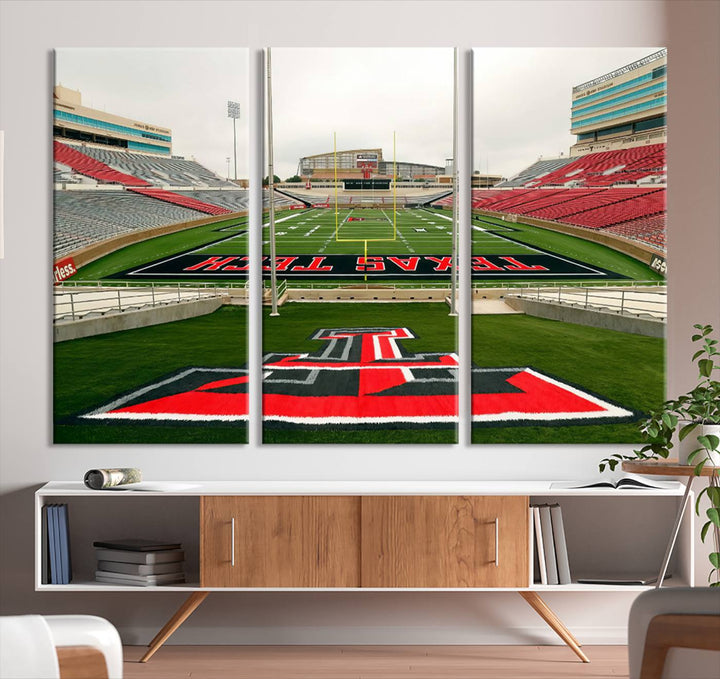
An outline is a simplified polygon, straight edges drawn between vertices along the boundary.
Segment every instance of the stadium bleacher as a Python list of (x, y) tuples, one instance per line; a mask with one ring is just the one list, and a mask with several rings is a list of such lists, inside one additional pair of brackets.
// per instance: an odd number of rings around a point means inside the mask
[(610, 233), (614, 233), (628, 238), (641, 241), (652, 244), (664, 249), (666, 243), (665, 232), (666, 220), (664, 214), (645, 217), (617, 224), (609, 227), (605, 230)]
[(533, 180), (541, 178), (552, 172), (561, 168), (571, 162), (573, 158), (567, 157), (554, 159), (544, 160), (539, 160), (510, 179), (500, 182), (495, 186), (498, 188), (508, 188), (521, 187)]
[(147, 184), (161, 187), (176, 186), (221, 187), (236, 187), (233, 183), (219, 177), (206, 168), (196, 162), (179, 158), (167, 158), (105, 148), (99, 148), (87, 146), (82, 148), (82, 153), (113, 168), (144, 180)]
[(524, 185), (534, 187), (554, 185), (566, 185), (570, 182), (584, 187), (599, 186), (607, 186), (618, 183), (634, 183), (643, 178), (653, 175), (662, 175), (665, 171), (665, 143), (587, 154), (568, 163), (544, 176), (535, 178)]
[(55, 258), (63, 256), (80, 248), (121, 234), (154, 228), (159, 226), (198, 219), (206, 215), (194, 210), (169, 204), (128, 191), (75, 191), (56, 191), (54, 195), (54, 207), (55, 221), (53, 253)]
[(236, 190), (221, 190), (189, 191), (177, 191), (174, 193), (184, 196), (209, 204), (224, 208), (231, 212), (243, 211), (248, 209), (249, 201), (249, 190), (238, 189)]
[[(565, 188), (559, 189), (546, 188), (484, 189), (472, 189), (472, 208), (559, 222), (594, 230), (602, 230), (651, 245), (661, 250), (665, 250), (666, 190), (664, 186), (626, 187)], [(452, 195), (434, 203), (435, 206), (449, 208), (452, 204)]]
[(153, 187), (154, 188), (130, 188), (129, 190), (146, 196), (155, 199), (195, 210), (202, 213), (214, 215), (229, 214), (231, 211), (223, 207), (208, 203), (177, 193)]
[(69, 167), (75, 172), (92, 178), (104, 183), (111, 183), (129, 186), (150, 186), (149, 182), (135, 176), (120, 171), (107, 165), (64, 143), (54, 141), (53, 145), (55, 161)]

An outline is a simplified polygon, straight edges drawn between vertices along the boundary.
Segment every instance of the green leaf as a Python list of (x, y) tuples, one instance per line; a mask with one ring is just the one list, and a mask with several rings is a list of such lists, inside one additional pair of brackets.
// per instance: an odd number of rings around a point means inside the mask
[(681, 428), (679, 432), (679, 440), (684, 440), (686, 436), (692, 432), (698, 427), (699, 423), (697, 422), (693, 422), (686, 425)]
[(709, 377), (711, 376), (714, 365), (713, 361), (710, 359), (703, 359), (698, 362), (698, 368), (701, 375), (705, 377)]
[(711, 522), (716, 526), (720, 528), (720, 511), (716, 508), (711, 508), (707, 510), (707, 515)]
[(704, 448), (698, 448), (690, 453), (687, 458), (688, 465), (689, 464), (693, 464), (694, 460), (698, 455), (698, 454), (706, 452)]
[(669, 413), (663, 413), (661, 417), (663, 424), (669, 429), (673, 429), (677, 426), (678, 422), (677, 417)]
[(703, 350), (699, 350), (693, 354), (692, 361), (694, 361), (700, 356), (704, 354), (706, 352)]
[(708, 434), (703, 438), (706, 438), (708, 443), (706, 447), (710, 450), (717, 450), (720, 445), (720, 438), (716, 435), (712, 434)]
[(705, 457), (700, 463), (695, 466), (694, 473), (696, 476), (700, 476), (701, 473), (705, 465), (708, 461)]
[(701, 538), (701, 541), (704, 542), (709, 529), (711, 527), (711, 523), (707, 522), (702, 526), (700, 534)]
[(720, 567), (720, 552), (713, 552), (709, 554), (709, 559), (711, 563), (716, 569)]
[(717, 507), (720, 506), (720, 488), (716, 486), (710, 486), (705, 489), (710, 500), (711, 504)]
[(707, 450), (716, 450), (720, 442), (720, 438), (718, 436), (710, 434), (711, 435), (702, 435), (697, 437), (698, 442)]
[(704, 336), (700, 334), (696, 334), (692, 336), (692, 341), (695, 342), (702, 339), (703, 337)]

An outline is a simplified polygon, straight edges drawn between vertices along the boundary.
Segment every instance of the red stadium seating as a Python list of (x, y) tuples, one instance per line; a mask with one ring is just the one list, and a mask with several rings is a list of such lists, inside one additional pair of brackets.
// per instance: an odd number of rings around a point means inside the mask
[(583, 187), (606, 186), (617, 183), (633, 183), (646, 176), (664, 173), (665, 163), (665, 143), (587, 154), (540, 178), (529, 182), (525, 185), (534, 187), (554, 185), (564, 185), (571, 181), (579, 182)]
[[(666, 191), (665, 187), (621, 187), (591, 189), (569, 188), (555, 190), (547, 189), (472, 190), (472, 208), (537, 218), (569, 224), (595, 230), (604, 230), (652, 245), (660, 249), (665, 249)], [(444, 199), (435, 204), (452, 205), (452, 200)]]
[(104, 183), (114, 183), (126, 186), (151, 186), (147, 181), (115, 170), (109, 166), (82, 153), (76, 149), (54, 140), (54, 157), (56, 161), (70, 167), (74, 171)]
[(664, 213), (650, 217), (645, 217), (618, 224), (607, 228), (605, 231), (650, 244), (665, 249), (665, 237), (666, 217)]
[(222, 207), (201, 201), (188, 196), (181, 195), (177, 193), (156, 188), (132, 188), (131, 191), (153, 198), (208, 214), (216, 215), (231, 214), (231, 211)]
[[(665, 209), (665, 189), (648, 190), (634, 189), (643, 192), (621, 198), (605, 205), (563, 218), (565, 222), (591, 228), (605, 228), (613, 225), (632, 220), (664, 213)], [(633, 189), (611, 189), (607, 192), (626, 191), (633, 191)]]

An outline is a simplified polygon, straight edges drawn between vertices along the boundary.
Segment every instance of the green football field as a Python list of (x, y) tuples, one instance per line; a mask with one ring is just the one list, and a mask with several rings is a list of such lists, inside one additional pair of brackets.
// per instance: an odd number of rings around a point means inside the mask
[[(235, 254), (246, 254), (248, 250), (247, 241), (247, 216), (223, 220), (210, 224), (160, 236), (124, 247), (80, 268), (72, 280), (96, 281), (103, 280), (111, 280), (121, 272), (138, 268), (160, 259), (169, 258), (183, 252), (196, 250), (218, 254), (223, 254), (229, 249)], [(182, 281), (182, 274), (175, 279)]]
[[(390, 205), (386, 208), (354, 208), (348, 209), (318, 208), (278, 211), (276, 215), (276, 243), (278, 256), (296, 255), (305, 257), (346, 255), (357, 256), (439, 257), (451, 254), (452, 223), (450, 210), (400, 207), (396, 212)], [(125, 247), (81, 268), (73, 280), (112, 280), (118, 278), (150, 282), (199, 282), (218, 280), (217, 276), (187, 275), (182, 264), (186, 260), (199, 261), (212, 257), (246, 257), (248, 250), (247, 217), (239, 217), (155, 238)], [(509, 224), (497, 218), (476, 215), (472, 221), (472, 255), (487, 257), (544, 257), (561, 268), (564, 262), (574, 262), (603, 272), (604, 281), (660, 281), (661, 276), (644, 264), (610, 248), (573, 236), (519, 223)], [(269, 253), (269, 224), (266, 214), (263, 229), (263, 252)], [(519, 272), (511, 279), (519, 282), (536, 280), (532, 272)], [(300, 285), (323, 278), (294, 276), (293, 282)], [(388, 280), (387, 276), (380, 283), (408, 283), (409, 279)], [(566, 273), (557, 278), (570, 283), (574, 278)], [(358, 280), (336, 278), (337, 285)], [(373, 274), (369, 273), (362, 281), (373, 283)], [(553, 279), (551, 274), (542, 277), (543, 284)], [(415, 283), (428, 283), (420, 276), (415, 276)], [(445, 277), (435, 277), (435, 281), (445, 282)], [(245, 275), (237, 273), (236, 278), (243, 279)]]
[[(244, 308), (225, 307), (207, 316), (150, 327), (58, 343), (54, 347), (55, 442), (62, 443), (161, 443), (240, 443), (246, 440), (246, 424), (226, 422), (148, 422), (85, 420), (76, 416), (112, 403), (125, 394), (136, 392), (187, 369), (226, 370), (232, 377), (247, 365), (247, 320)], [(524, 316), (473, 316), (473, 364), (480, 368), (528, 366), (641, 414), (658, 407), (664, 394), (664, 340)], [(264, 311), (263, 352), (297, 353), (317, 351), (319, 342), (310, 338), (319, 328), (366, 327), (406, 327), (416, 338), (401, 341), (402, 347), (411, 353), (456, 351), (456, 325), (443, 304), (421, 303), (374, 304), (370, 303), (292, 303), (282, 306), (279, 317), (272, 318)], [(635, 443), (638, 438), (636, 421), (613, 424), (587, 424), (506, 426), (475, 424), (472, 441), (488, 443)], [(402, 428), (392, 425), (361, 430), (334, 425), (292, 428), (264, 427), (263, 440), (267, 443), (359, 443), (422, 442), (449, 443), (457, 439), (453, 427)], [(633, 365), (633, 380), (627, 378), (627, 365)]]
[[(390, 204), (387, 208), (361, 208), (339, 209), (337, 215), (334, 209), (314, 209), (292, 212), (276, 218), (276, 241), (278, 254), (363, 254), (366, 240), (368, 254), (451, 254), (452, 215), (433, 210), (400, 208), (395, 212)], [(269, 252), (269, 224), (266, 219), (263, 231), (263, 243), (265, 254)]]

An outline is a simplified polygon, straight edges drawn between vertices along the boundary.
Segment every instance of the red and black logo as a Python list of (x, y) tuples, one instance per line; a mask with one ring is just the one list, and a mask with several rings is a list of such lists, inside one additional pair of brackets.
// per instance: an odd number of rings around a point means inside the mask
[[(416, 338), (410, 329), (399, 327), (318, 329), (311, 337), (323, 345), (314, 353), (270, 353), (263, 360), (263, 419), (267, 426), (333, 428), (455, 426), (458, 419), (457, 379), (459, 362), (455, 353), (409, 353), (402, 342)], [(476, 425), (513, 426), (532, 424), (574, 424), (634, 421), (639, 414), (528, 367), (472, 368), (472, 415)], [(223, 423), (248, 420), (248, 375), (246, 369), (190, 368), (117, 398), (112, 402), (80, 416), (83, 420), (124, 420), (183, 423)]]

